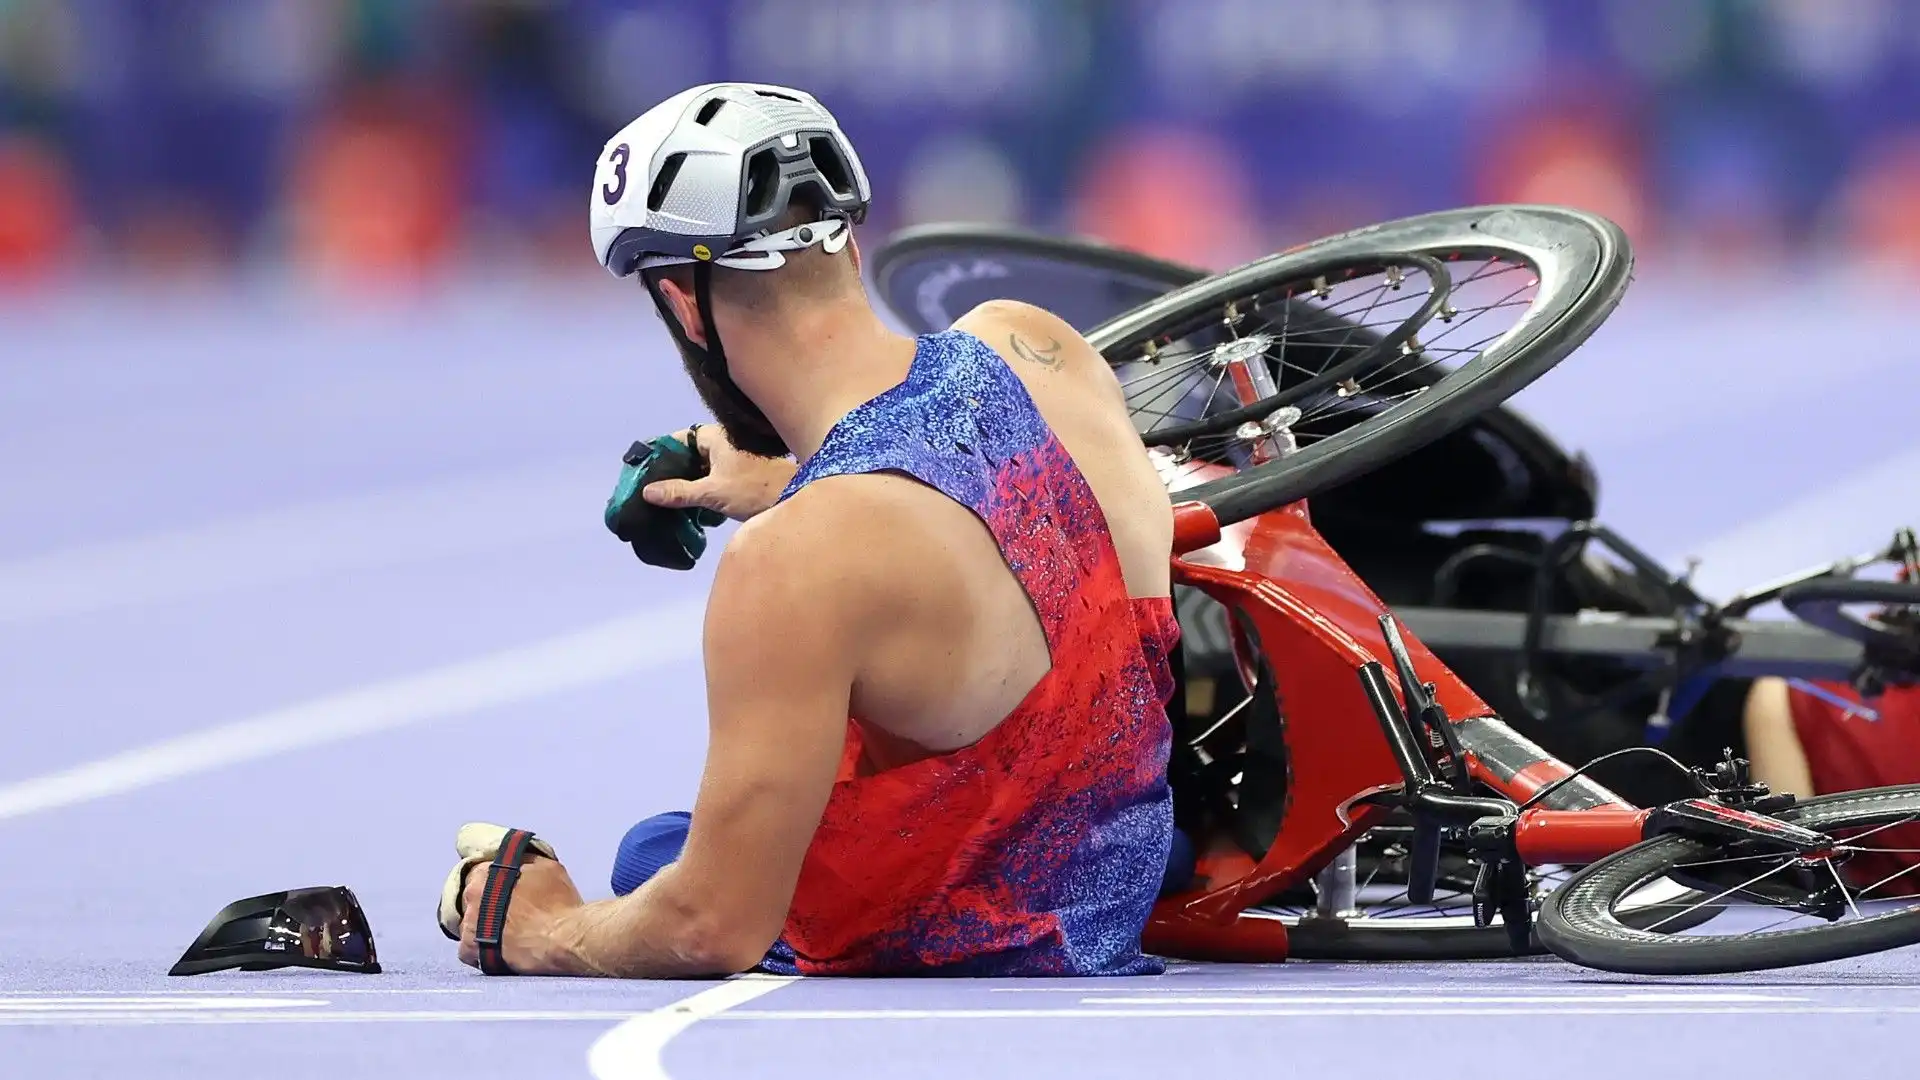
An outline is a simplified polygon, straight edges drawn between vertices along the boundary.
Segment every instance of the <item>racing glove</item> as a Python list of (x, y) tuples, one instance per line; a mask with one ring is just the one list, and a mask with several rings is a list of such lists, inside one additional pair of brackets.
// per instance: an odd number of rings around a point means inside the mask
[(623, 469), (602, 516), (607, 527), (619, 539), (630, 544), (638, 559), (650, 565), (683, 571), (691, 569), (707, 547), (705, 531), (726, 521), (724, 515), (702, 508), (668, 509), (649, 504), (639, 494), (649, 483), (669, 479), (696, 480), (706, 475), (707, 467), (697, 448), (697, 435), (690, 433), (689, 444), (671, 436), (662, 436), (647, 442), (635, 442), (623, 457)]

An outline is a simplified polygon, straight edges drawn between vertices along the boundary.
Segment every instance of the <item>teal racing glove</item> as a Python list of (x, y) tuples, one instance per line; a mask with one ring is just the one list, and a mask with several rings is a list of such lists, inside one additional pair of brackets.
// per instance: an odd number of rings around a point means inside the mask
[(639, 493), (650, 483), (670, 479), (696, 480), (706, 475), (706, 465), (697, 448), (697, 435), (690, 432), (689, 444), (671, 436), (662, 436), (648, 442), (635, 442), (623, 458), (623, 468), (602, 517), (611, 533), (631, 546), (637, 557), (646, 564), (683, 571), (691, 569), (707, 547), (705, 531), (726, 521), (724, 515), (702, 508), (673, 509), (658, 507), (646, 502)]

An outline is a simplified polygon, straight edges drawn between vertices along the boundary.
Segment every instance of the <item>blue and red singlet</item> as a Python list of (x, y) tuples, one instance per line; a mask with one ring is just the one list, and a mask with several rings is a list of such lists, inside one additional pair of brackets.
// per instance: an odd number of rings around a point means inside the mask
[[(1140, 936), (1166, 871), (1174, 827), (1167, 770), (1172, 734), (1166, 708), (1174, 686), (1169, 661), (1179, 633), (1170, 599), (1130, 599), (1105, 518), (1086, 480), (1002, 357), (975, 336), (951, 330), (921, 337), (906, 380), (846, 414), (800, 470), (782, 499), (821, 477), (886, 471), (907, 475), (972, 510), (988, 529), (1040, 617), (1052, 668), (1001, 723), (974, 745), (879, 771), (870, 765), (859, 721), (850, 719), (840, 774), (805, 859), (783, 933), (760, 970), (805, 975), (933, 974), (979, 976), (1117, 975), (1158, 973), (1162, 963), (1140, 952)], [(634, 827), (615, 866), (614, 891), (625, 894), (677, 854), (685, 835), (686, 815), (664, 815)]]
[(1173, 689), (1169, 658), (1179, 634), (1170, 599), (1130, 599), (1105, 518), (1084, 477), (999, 353), (971, 334), (952, 330), (922, 337), (905, 381), (848, 413), (801, 468), (783, 498), (823, 476), (889, 471), (908, 475), (972, 510), (987, 527), (1038, 613), (1052, 659), (1051, 669), (999, 725), (974, 745), (876, 773), (865, 767), (860, 724), (850, 721), (841, 773), (806, 858), (784, 933), (766, 968), (804, 974), (1109, 975), (1157, 973), (1160, 963), (1140, 953), (1140, 936), (1165, 872), (1173, 825), (1167, 767), (1172, 732), (1165, 709)]

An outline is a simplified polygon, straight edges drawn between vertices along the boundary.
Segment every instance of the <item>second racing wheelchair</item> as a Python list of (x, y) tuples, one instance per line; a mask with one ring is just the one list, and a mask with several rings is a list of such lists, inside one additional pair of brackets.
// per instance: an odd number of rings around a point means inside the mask
[[(1761, 674), (1853, 681), (1867, 689), (1920, 674), (1920, 585), (1858, 576), (1884, 562), (1920, 581), (1913, 537), (1717, 604), (1598, 523), (1593, 472), (1503, 403), (1573, 352), (1619, 304), (1632, 274), (1628, 240), (1606, 219), (1554, 206), (1494, 206), (1423, 215), (1334, 236), (1216, 275), (1087, 242), (972, 226), (933, 226), (900, 234), (872, 257), (879, 296), (914, 331), (940, 329), (981, 300), (1007, 296), (1046, 306), (1080, 327), (1121, 378), (1145, 445), (1176, 499), (1174, 572), (1187, 639), (1172, 772), (1178, 824), (1200, 848), (1191, 886), (1158, 904), (1145, 943), (1160, 954), (1210, 960), (1479, 958), (1551, 951), (1579, 964), (1638, 974), (1727, 972), (1818, 962), (1920, 942), (1920, 787), (1884, 788), (1796, 800), (1756, 784), (1713, 714), (1723, 679)], [(1628, 758), (1650, 766), (1625, 776), (1633, 802), (1589, 774)], [(1777, 599), (1800, 621), (1751, 619), (1751, 611)]]

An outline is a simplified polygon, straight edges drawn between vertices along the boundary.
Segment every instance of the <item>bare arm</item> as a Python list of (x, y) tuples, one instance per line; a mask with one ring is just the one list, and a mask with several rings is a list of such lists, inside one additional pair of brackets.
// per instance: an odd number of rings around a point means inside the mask
[(1778, 678), (1756, 679), (1749, 692), (1743, 718), (1745, 740), (1755, 779), (1762, 781), (1775, 793), (1791, 793), (1803, 798), (1815, 795), (1808, 762), (1794, 726), (1788, 683)]
[(704, 634), (711, 739), (687, 843), (680, 858), (627, 897), (583, 906), (557, 934), (583, 973), (629, 977), (681, 977), (728, 974), (754, 967), (777, 938), (784, 924), (805, 855), (832, 789), (843, 752), (856, 653), (862, 646), (862, 569), (845, 553), (863, 550), (842, 522), (830, 530), (819, 498), (799, 498), (741, 529), (719, 562)]

